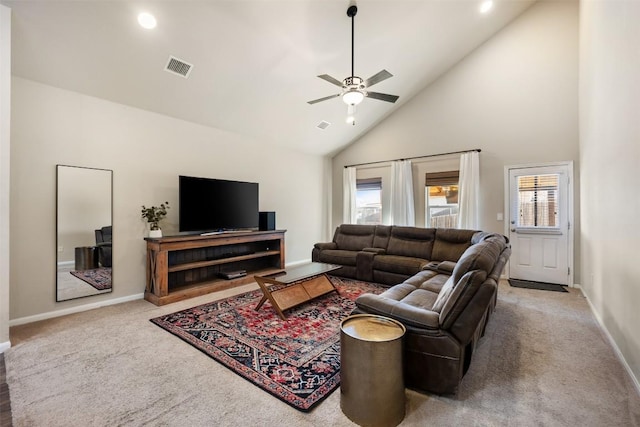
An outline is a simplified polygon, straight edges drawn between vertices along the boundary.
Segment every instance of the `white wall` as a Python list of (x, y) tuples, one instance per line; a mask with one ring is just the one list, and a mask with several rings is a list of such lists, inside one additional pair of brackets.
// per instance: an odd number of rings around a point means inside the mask
[(0, 353), (7, 349), (9, 345), (9, 313), (10, 251), (9, 247), (10, 223), (9, 195), (10, 191), (10, 132), (11, 80), (11, 9), (0, 4)]
[[(333, 175), (333, 227), (342, 221), (342, 167), (347, 164), (425, 155), (480, 148), (481, 209), (480, 219), (481, 229), (504, 233), (504, 222), (497, 220), (497, 214), (504, 211), (504, 166), (525, 163), (578, 160), (578, 2), (541, 2), (533, 6), (367, 134), (335, 157)], [(413, 180), (424, 184), (424, 175)], [(580, 265), (576, 254), (575, 266)]]
[(583, 1), (581, 2), (580, 27), (580, 154), (582, 191), (581, 204), (582, 218), (581, 235), (583, 289), (597, 314), (624, 357), (636, 379), (640, 379), (640, 311), (637, 306), (640, 299), (640, 269), (638, 244), (640, 240), (638, 221), (640, 217), (640, 114), (640, 1)]
[[(312, 244), (324, 238), (324, 158), (284, 150), (237, 135), (14, 77), (13, 84), (11, 143), (11, 293), (10, 318), (14, 320), (94, 302), (141, 294), (145, 286), (145, 223), (140, 217), (140, 207), (168, 201), (172, 207), (162, 225), (165, 236), (177, 231), (178, 174), (258, 182), (260, 186), (260, 210), (276, 211), (277, 228), (286, 230), (286, 263), (310, 259)], [(55, 164), (112, 169), (114, 182), (114, 290), (112, 294), (59, 303), (55, 302)]]

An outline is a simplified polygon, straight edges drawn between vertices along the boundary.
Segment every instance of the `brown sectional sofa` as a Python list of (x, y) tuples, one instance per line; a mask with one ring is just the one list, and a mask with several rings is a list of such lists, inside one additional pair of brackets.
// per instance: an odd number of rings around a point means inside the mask
[(501, 235), (469, 230), (441, 229), (427, 229), (414, 227), (342, 225), (336, 231), (333, 242), (315, 244), (312, 254), (312, 260), (343, 265), (335, 273), (342, 276), (394, 285), (380, 295), (364, 294), (357, 299), (355, 313), (371, 313), (393, 318), (403, 323), (408, 331), (405, 336), (404, 361), (405, 384), (410, 388), (441, 394), (456, 393), (463, 376), (468, 370), (473, 353), (496, 303), (498, 281), (511, 252), (507, 238)]

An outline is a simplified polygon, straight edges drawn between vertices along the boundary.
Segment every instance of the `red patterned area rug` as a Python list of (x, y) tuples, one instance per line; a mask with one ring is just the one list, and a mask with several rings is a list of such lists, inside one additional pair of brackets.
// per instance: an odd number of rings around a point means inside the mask
[(309, 411), (337, 388), (340, 382), (340, 339), (339, 330), (340, 322), (350, 314), (355, 307), (355, 299), (363, 293), (380, 293), (386, 289), (379, 285), (330, 276), (339, 293), (333, 292), (296, 308), (285, 311), (286, 320), (280, 319), (268, 301), (257, 312), (255, 308), (262, 296), (262, 292), (258, 290), (184, 310), (149, 320), (192, 345), (244, 378), (300, 411)]
[(98, 290), (103, 290), (112, 288), (112, 269), (107, 267), (101, 267), (99, 268), (86, 270), (70, 271), (71, 274), (89, 284)]

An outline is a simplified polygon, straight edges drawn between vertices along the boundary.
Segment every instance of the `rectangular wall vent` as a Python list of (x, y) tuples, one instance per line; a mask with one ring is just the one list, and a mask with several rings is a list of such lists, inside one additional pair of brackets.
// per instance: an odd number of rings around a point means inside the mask
[(324, 130), (330, 126), (330, 123), (326, 121), (322, 120), (317, 126), (318, 129)]
[(165, 71), (173, 73), (181, 76), (187, 79), (193, 67), (193, 65), (186, 62), (173, 56), (170, 56), (167, 64), (165, 68)]

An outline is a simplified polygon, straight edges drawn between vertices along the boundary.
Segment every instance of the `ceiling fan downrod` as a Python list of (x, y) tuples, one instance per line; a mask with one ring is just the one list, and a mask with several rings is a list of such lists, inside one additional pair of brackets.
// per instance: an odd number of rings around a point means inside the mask
[(351, 74), (352, 78), (355, 75), (354, 70), (354, 36), (355, 32), (354, 29), (355, 21), (354, 17), (356, 16), (357, 12), (357, 6), (353, 5), (348, 8), (347, 12), (347, 16), (351, 17), (352, 23), (352, 39), (351, 37), (352, 43), (352, 53), (351, 57), (352, 61)]

